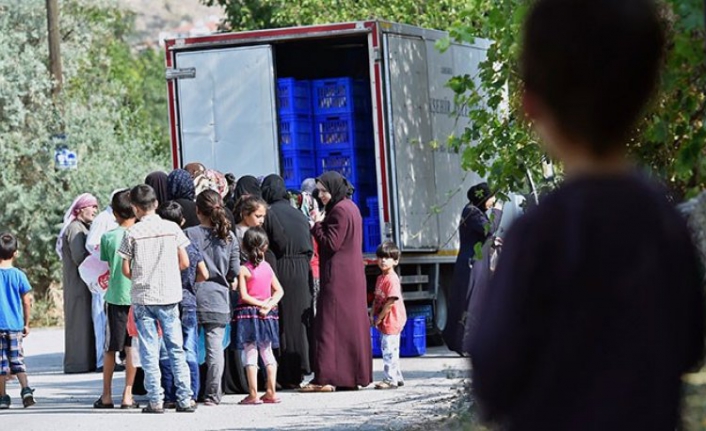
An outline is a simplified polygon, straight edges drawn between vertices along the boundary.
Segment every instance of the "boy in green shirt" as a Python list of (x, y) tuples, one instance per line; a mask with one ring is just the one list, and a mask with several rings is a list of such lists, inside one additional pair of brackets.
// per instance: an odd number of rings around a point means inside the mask
[(130, 203), (129, 189), (114, 194), (111, 204), (112, 209), (119, 226), (101, 236), (100, 259), (109, 263), (110, 271), (109, 286), (105, 295), (105, 301), (107, 305), (106, 352), (104, 357), (103, 380), (103, 392), (101, 396), (94, 404), (94, 408), (101, 409), (114, 409), (112, 398), (112, 381), (116, 360), (116, 352), (125, 351), (126, 355), (126, 371), (125, 388), (123, 393), (121, 405), (122, 410), (140, 407), (133, 401), (132, 392), (136, 371), (130, 350), (131, 344), (131, 338), (127, 333), (128, 318), (131, 302), (131, 281), (122, 274), (122, 259), (117, 252), (119, 247), (128, 228), (135, 224), (136, 219)]

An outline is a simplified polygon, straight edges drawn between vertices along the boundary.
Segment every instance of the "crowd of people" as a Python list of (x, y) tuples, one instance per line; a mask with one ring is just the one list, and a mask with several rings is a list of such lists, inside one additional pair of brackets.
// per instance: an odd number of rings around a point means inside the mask
[[(194, 412), (198, 402), (208, 406), (218, 405), (225, 393), (248, 393), (239, 404), (280, 403), (276, 390), (297, 389), (303, 392), (328, 392), (369, 386), (372, 381), (371, 323), (389, 334), (386, 362), (386, 379), (376, 388), (395, 388), (403, 384), (399, 367), (399, 336), (406, 320), (399, 281), (392, 276), (400, 251), (387, 243), (379, 262), (386, 282), (378, 286), (374, 316), (369, 315), (362, 251), (362, 218), (351, 198), (353, 188), (343, 176), (332, 171), (305, 181), (300, 193), (292, 193), (278, 174), (262, 178), (225, 176), (196, 162), (168, 173), (154, 172), (147, 175), (143, 184), (114, 191), (107, 209), (99, 213), (99, 200), (88, 192), (76, 197), (67, 212), (55, 247), (62, 258), (65, 314), (64, 373), (103, 372), (103, 389), (92, 406), (97, 409), (116, 409), (113, 397), (113, 375), (121, 364), (127, 374), (119, 405), (121, 409), (140, 409), (134, 395), (147, 395), (143, 413), (161, 413), (171, 408), (181, 412)], [(13, 331), (14, 351), (21, 351), (22, 331), (27, 330), (29, 311), (15, 305), (12, 326), (0, 320), (0, 327)], [(33, 391), (28, 385), (21, 355), (14, 354), (2, 374), (19, 374), (25, 407), (34, 403)], [(0, 264), (11, 267), (17, 244), (2, 236)], [(13, 273), (18, 298), (25, 298), (31, 288), (22, 272)], [(258, 384), (264, 381), (266, 393), (258, 398)], [(313, 372), (313, 380), (305, 384), (303, 379)], [(4, 386), (0, 386), (0, 396), (5, 397)]]

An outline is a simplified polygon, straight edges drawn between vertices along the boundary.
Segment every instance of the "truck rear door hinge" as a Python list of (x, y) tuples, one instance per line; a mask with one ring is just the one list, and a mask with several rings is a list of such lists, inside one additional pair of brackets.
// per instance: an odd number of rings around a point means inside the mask
[(374, 48), (373, 51), (373, 61), (378, 62), (380, 62), (382, 59), (381, 52), (380, 48)]
[(171, 81), (169, 80), (184, 79), (192, 79), (196, 77), (196, 69), (192, 67), (190, 68), (167, 68), (165, 74), (166, 80)]

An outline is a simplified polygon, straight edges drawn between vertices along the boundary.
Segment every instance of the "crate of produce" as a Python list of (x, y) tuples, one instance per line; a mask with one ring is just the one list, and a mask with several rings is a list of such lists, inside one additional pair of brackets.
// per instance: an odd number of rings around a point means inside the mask
[(284, 179), (285, 185), (288, 189), (299, 189), (303, 180), (307, 178), (311, 178), (316, 176), (316, 159), (313, 151), (299, 151), (282, 151), (281, 156), (282, 165), (281, 163), (282, 178)]
[(368, 217), (364, 219), (364, 253), (375, 253), (378, 247), (381, 242), (381, 236), (379, 220), (377, 216), (373, 217)]
[(311, 85), (309, 81), (303, 81), (292, 78), (281, 78), (277, 80), (277, 89), (278, 107), (280, 115), (307, 114), (311, 114), (312, 109), (311, 100)]
[(314, 80), (311, 82), (312, 90), (312, 100), (314, 115), (323, 115), (349, 113), (356, 113), (361, 114), (370, 112), (370, 92), (366, 88), (365, 81), (345, 77), (341, 78), (337, 78)]
[(361, 117), (357, 117), (352, 114), (339, 114), (337, 115), (315, 116), (314, 122), (315, 138), (315, 143), (318, 150), (347, 150), (364, 147), (369, 148), (373, 146), (373, 137), (371, 124), (369, 118)]
[(294, 115), (281, 115), (278, 122), (279, 132), (279, 136), (280, 150), (285, 151), (301, 150), (314, 151), (314, 143), (313, 124), (311, 116), (306, 114), (296, 114)]
[(425, 316), (409, 316), (401, 335), (400, 346), (400, 357), (410, 357), (421, 356), (426, 353), (426, 320)]
[(360, 198), (370, 196), (376, 178), (374, 157), (370, 152), (366, 152), (359, 150), (321, 150), (317, 149), (317, 174), (319, 175), (328, 171), (334, 171), (339, 173), (343, 176), (355, 187), (354, 200), (359, 204), (366, 201)]

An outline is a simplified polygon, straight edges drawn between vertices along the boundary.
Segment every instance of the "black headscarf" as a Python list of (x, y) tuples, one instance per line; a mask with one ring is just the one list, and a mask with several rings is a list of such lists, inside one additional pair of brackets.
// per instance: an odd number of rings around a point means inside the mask
[(166, 173), (160, 171), (156, 171), (147, 175), (145, 179), (145, 184), (151, 186), (155, 191), (159, 204), (169, 201), (168, 184), (168, 177)]
[(487, 183), (483, 182), (470, 187), (467, 193), (467, 197), (470, 203), (483, 211), (487, 210), (484, 205), (493, 195)]
[(283, 179), (279, 175), (271, 174), (264, 179), (262, 185), (262, 197), (269, 205), (281, 200), (288, 200), (289, 196)]
[(246, 175), (238, 180), (236, 184), (234, 194), (234, 198), (236, 202), (241, 198), (246, 195), (252, 195), (260, 197), (262, 196), (262, 194), (259, 182), (254, 176)]
[(350, 197), (353, 192), (353, 188), (346, 178), (337, 172), (333, 171), (328, 171), (317, 178), (317, 182), (321, 183), (324, 187), (331, 195), (331, 199), (325, 207), (326, 212), (330, 212), (336, 204)]

